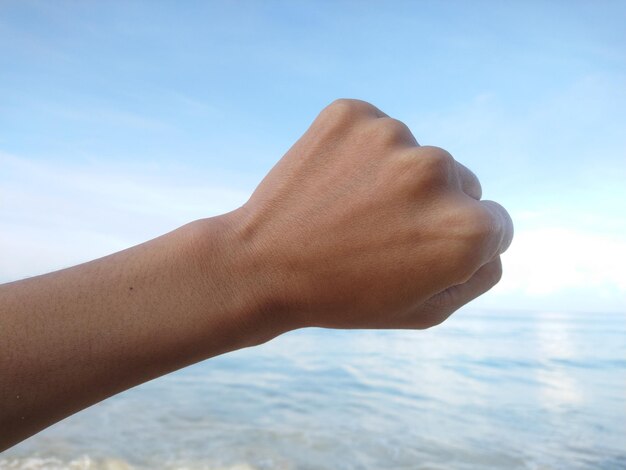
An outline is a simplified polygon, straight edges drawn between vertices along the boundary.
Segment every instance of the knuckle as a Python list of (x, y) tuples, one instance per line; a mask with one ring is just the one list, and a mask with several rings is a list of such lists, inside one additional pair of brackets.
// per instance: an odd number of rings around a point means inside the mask
[(451, 181), (454, 169), (454, 160), (450, 154), (444, 150), (434, 147), (418, 147), (413, 152), (417, 167), (417, 173), (423, 187), (433, 189), (447, 186)]
[(412, 133), (406, 124), (399, 120), (393, 118), (385, 117), (376, 120), (377, 130), (377, 137), (383, 141), (384, 143), (391, 144), (401, 143), (414, 140)]
[(353, 121), (356, 111), (355, 107), (351, 100), (345, 99), (339, 99), (334, 101), (321, 112), (319, 118), (323, 125), (332, 127), (343, 126)]
[(342, 98), (335, 100), (328, 105), (327, 110), (336, 113), (348, 113), (354, 111), (355, 107), (354, 100)]
[(425, 170), (430, 170), (434, 172), (442, 172), (449, 173), (454, 167), (454, 159), (451, 154), (442, 148), (429, 146), (420, 148), (422, 154), (420, 158), (422, 159)]
[(340, 120), (353, 118), (358, 115), (369, 112), (375, 109), (371, 104), (363, 101), (352, 99), (341, 98), (335, 100), (323, 110), (323, 114), (327, 117), (335, 118)]

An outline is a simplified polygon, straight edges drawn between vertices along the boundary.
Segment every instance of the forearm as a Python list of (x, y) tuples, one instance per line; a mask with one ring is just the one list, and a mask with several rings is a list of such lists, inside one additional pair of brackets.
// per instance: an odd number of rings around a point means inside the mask
[(65, 270), (0, 286), (0, 328), (3, 340), (0, 344), (0, 448), (4, 448), (79, 410), (121, 391), (184, 366), (212, 356), (267, 340), (275, 334), (270, 327), (264, 328), (256, 322), (263, 307), (253, 266), (243, 261), (245, 250), (235, 244), (223, 217), (195, 222), (161, 237), (116, 254)]
[(339, 328), (428, 328), (444, 321), (451, 313), (498, 283), (502, 271), (499, 255), (509, 247), (513, 233), (512, 221), (504, 208), (491, 201), (481, 201), (482, 191), (478, 178), (443, 149), (419, 146), (407, 127), (365, 102), (341, 99), (324, 109), (300, 140), (282, 158), (241, 208), (220, 217), (198, 221), (157, 239), (100, 260), (44, 276), (0, 286), (0, 448), (6, 447), (89, 405), (142, 382), (197, 361), (235, 349), (264, 342), (285, 331), (304, 326)]

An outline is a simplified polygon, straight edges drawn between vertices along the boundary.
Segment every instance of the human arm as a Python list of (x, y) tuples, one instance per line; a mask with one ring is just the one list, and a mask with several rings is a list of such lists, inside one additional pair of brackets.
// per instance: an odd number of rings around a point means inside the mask
[(439, 148), (419, 147), (406, 127), (364, 102), (342, 100), (326, 108), (303, 136), (264, 179), (247, 203), (231, 213), (194, 222), (156, 239), (102, 259), (57, 272), (0, 286), (0, 448), (5, 448), (71, 414), (116, 393), (189, 364), (238, 348), (259, 344), (289, 330), (309, 326), (340, 328), (425, 328), (441, 322), (456, 309), (493, 286), (501, 275), (499, 255), (510, 243), (513, 228), (506, 212), (496, 204), (479, 200), (481, 189), (476, 177)]

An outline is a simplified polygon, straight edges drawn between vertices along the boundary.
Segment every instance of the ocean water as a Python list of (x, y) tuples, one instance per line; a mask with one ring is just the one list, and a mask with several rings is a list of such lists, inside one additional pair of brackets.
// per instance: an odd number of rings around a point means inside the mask
[(425, 331), (334, 331), (314, 329), (295, 331), (262, 346), (218, 357), (130, 390), (71, 417), (0, 455), (0, 469), (285, 469), (626, 469), (626, 314), (527, 312), (460, 312), (441, 326)]

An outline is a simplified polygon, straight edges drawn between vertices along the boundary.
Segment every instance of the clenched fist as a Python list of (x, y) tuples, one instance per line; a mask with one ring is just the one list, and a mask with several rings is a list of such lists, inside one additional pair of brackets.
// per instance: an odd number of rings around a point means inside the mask
[(323, 110), (307, 131), (268, 174), (245, 205), (228, 215), (237, 244), (252, 254), (252, 262), (262, 273), (257, 287), (271, 307), (271, 317), (291, 327), (314, 326), (338, 328), (426, 328), (442, 322), (455, 310), (494, 286), (501, 277), (500, 255), (510, 244), (513, 233), (511, 218), (498, 203), (481, 200), (481, 186), (476, 176), (444, 150), (434, 147), (421, 147), (406, 126), (366, 102), (354, 100), (338, 100)]
[(512, 223), (504, 208), (493, 202), (481, 200), (481, 188), (476, 176), (440, 148), (420, 147), (406, 126), (363, 101), (340, 100), (327, 107), (304, 135), (275, 166), (243, 206), (225, 215), (196, 221), (153, 240), (97, 260), (49, 274), (0, 285), (0, 424), (0, 451), (79, 410), (133, 386), (198, 361), (240, 348), (261, 343), (291, 329), (309, 326), (341, 328), (426, 328), (441, 322), (456, 309), (490, 288), (501, 278), (500, 256), (512, 239)]

